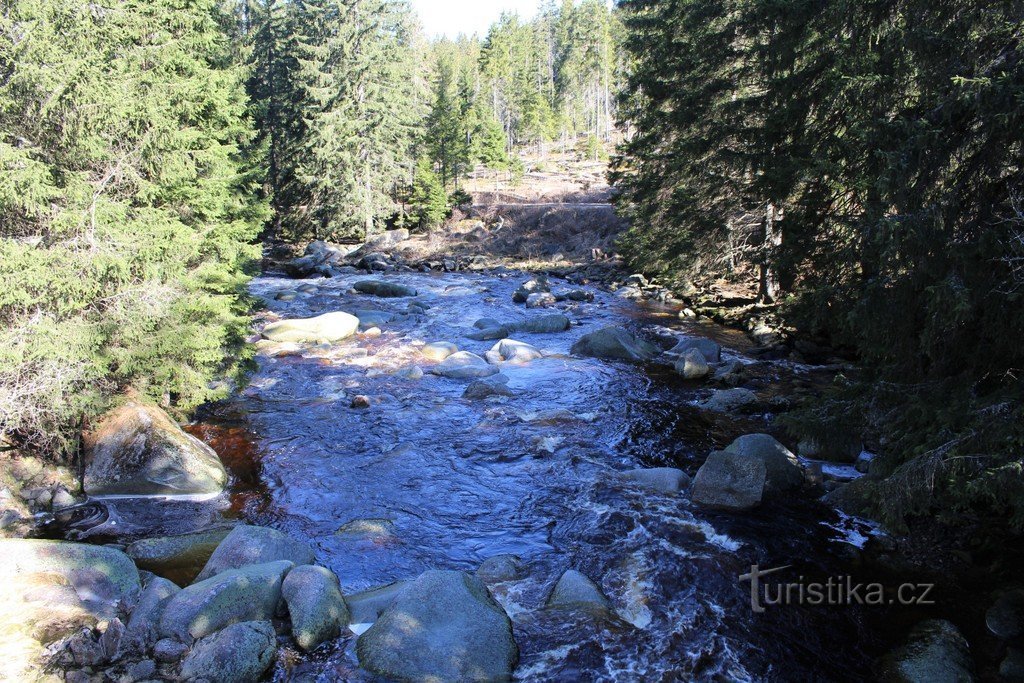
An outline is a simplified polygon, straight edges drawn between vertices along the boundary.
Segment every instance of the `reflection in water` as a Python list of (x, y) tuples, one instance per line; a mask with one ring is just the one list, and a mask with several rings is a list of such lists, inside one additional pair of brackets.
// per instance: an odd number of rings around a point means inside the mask
[[(133, 503), (131, 514), (153, 528), (180, 533), (231, 517), (278, 527), (309, 542), (349, 592), (413, 577), (430, 568), (472, 570), (487, 557), (510, 552), (524, 558), (527, 579), (497, 586), (494, 593), (513, 619), (521, 656), (517, 677), (526, 680), (618, 680), (858, 678), (866, 674), (869, 658), (859, 647), (872, 642), (857, 612), (792, 608), (755, 617), (749, 609), (747, 587), (736, 579), (753, 564), (802, 562), (807, 571), (833, 571), (843, 562), (842, 547), (819, 519), (833, 515), (808, 501), (732, 517), (693, 509), (685, 498), (642, 491), (622, 483), (612, 472), (637, 466), (677, 465), (693, 474), (708, 451), (765, 424), (765, 416), (728, 419), (706, 415), (691, 404), (708, 391), (663, 369), (571, 357), (568, 348), (584, 333), (609, 324), (682, 326), (663, 310), (644, 311), (605, 294), (565, 311), (578, 324), (566, 333), (516, 336), (549, 354), (528, 364), (504, 366), (512, 398), (462, 399), (467, 382), (430, 375), (416, 381), (393, 374), (414, 365), (430, 368), (418, 349), (428, 342), (447, 341), (481, 355), (495, 343), (467, 340), (476, 319), (517, 320), (528, 314), (510, 298), (521, 277), (412, 274), (388, 277), (417, 287), (427, 313), (407, 313), (408, 299), (382, 299), (347, 293), (355, 277), (313, 281), (317, 294), (288, 303), (274, 301), (273, 293), (297, 283), (268, 277), (254, 281), (253, 290), (281, 317), (306, 317), (336, 310), (373, 310), (393, 314), (379, 337), (357, 337), (332, 347), (317, 347), (274, 358), (263, 356), (249, 386), (230, 401), (210, 408), (190, 431), (216, 449), (234, 477), (230, 497), (205, 506)], [(539, 609), (559, 573), (572, 566), (598, 581), (617, 609), (607, 621)], [(282, 662), (278, 674), (329, 680), (357, 678), (350, 638)], [(779, 380), (780, 368), (761, 365), (753, 380), (764, 388)], [(734, 350), (747, 348), (730, 333), (709, 329)], [(371, 406), (360, 411), (350, 407), (354, 395), (368, 396)], [(388, 533), (351, 533), (377, 525)], [(126, 516), (120, 501), (110, 505)]]

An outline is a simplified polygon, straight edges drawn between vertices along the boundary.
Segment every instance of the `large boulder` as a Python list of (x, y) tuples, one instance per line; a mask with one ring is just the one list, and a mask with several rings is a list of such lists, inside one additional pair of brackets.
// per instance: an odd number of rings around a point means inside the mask
[(83, 435), (84, 474), (83, 485), (85, 492), (91, 495), (175, 495), (214, 494), (220, 492), (227, 481), (227, 473), (217, 454), (207, 445), (185, 432), (164, 412), (157, 407), (131, 400), (106, 414), (95, 428)]
[(681, 470), (676, 468), (663, 467), (661, 468), (638, 469), (620, 473), (623, 479), (634, 482), (644, 488), (663, 493), (676, 493), (690, 484), (690, 477)]
[(373, 626), (357, 639), (357, 653), (361, 666), (373, 673), (386, 678), (410, 681), (509, 681), (519, 655), (510, 620), (478, 578), (459, 571), (427, 571), (409, 585), (383, 613)]
[(767, 476), (766, 466), (762, 460), (731, 452), (718, 451), (710, 454), (693, 479), (691, 490), (691, 498), (693, 502), (705, 507), (729, 511), (743, 511), (748, 510), (760, 504), (766, 484)]
[(657, 348), (647, 342), (640, 339), (621, 327), (609, 326), (585, 335), (572, 346), (572, 353), (583, 356), (634, 361), (645, 361), (650, 360), (656, 356), (658, 352)]
[(526, 363), (536, 359), (542, 358), (544, 354), (537, 348), (529, 344), (511, 339), (504, 339), (493, 346), (485, 355), (488, 362), (496, 364), (501, 362)]
[(390, 607), (411, 583), (410, 581), (399, 581), (387, 585), (373, 588), (348, 595), (345, 599), (349, 612), (350, 624), (354, 627), (359, 626), (367, 628), (371, 624), (376, 621), (385, 610)]
[(503, 327), (511, 331), (518, 332), (540, 334), (549, 334), (563, 332), (567, 330), (571, 327), (571, 322), (569, 318), (562, 314), (554, 313), (552, 314), (533, 316), (517, 321), (505, 323)]
[(273, 618), (282, 596), (282, 581), (294, 565), (287, 561), (277, 561), (224, 571), (213, 577), (184, 588), (169, 600), (160, 619), (159, 634), (187, 643), (216, 632), (232, 624), (240, 622), (269, 620)]
[(200, 640), (195, 644), (182, 663), (180, 678), (186, 681), (206, 681), (210, 683), (247, 683), (261, 679), (273, 661), (276, 650), (276, 636), (273, 626), (269, 621), (262, 620), (236, 623), (215, 634)]
[(388, 230), (381, 233), (367, 238), (363, 245), (360, 246), (348, 254), (349, 258), (356, 258), (378, 250), (387, 250), (410, 238), (410, 232), (406, 229), (400, 228), (398, 229)]
[(362, 293), (384, 298), (389, 298), (412, 297), (417, 296), (418, 292), (415, 288), (403, 284), (376, 280), (366, 280), (355, 283), (353, 287), (356, 291)]
[(698, 349), (689, 349), (674, 365), (675, 371), (686, 379), (690, 380), (695, 379), (702, 379), (706, 377), (710, 374), (711, 370), (705, 358)]
[(141, 585), (138, 570), (129, 557), (119, 550), (109, 547), (52, 540), (30, 539), (0, 539), (0, 574), (5, 580), (45, 578), (47, 583), (54, 583), (54, 576), (57, 583), (72, 588), (85, 609), (99, 618), (110, 619), (116, 616), (121, 609), (133, 605), (141, 593)]
[(312, 343), (333, 343), (349, 337), (357, 332), (359, 325), (359, 319), (351, 314), (339, 311), (311, 318), (301, 319), (286, 319), (267, 325), (263, 330), (262, 334), (266, 339), (277, 342)]
[(315, 563), (315, 555), (308, 545), (272, 528), (246, 525), (237, 525), (225, 538), (215, 550), (196, 579), (202, 581), (226, 570), (257, 564), (286, 560), (298, 566)]
[(968, 683), (974, 680), (971, 668), (971, 659), (967, 642), (957, 628), (951, 622), (944, 620), (926, 620), (916, 625), (911, 631), (905, 644), (892, 652), (883, 659), (880, 680), (896, 683)]
[(717, 363), (721, 362), (721, 346), (717, 343), (709, 339), (698, 337), (681, 339), (669, 352), (681, 356), (685, 356), (687, 352), (694, 349), (700, 352), (704, 359), (710, 363)]
[(282, 594), (286, 602), (292, 626), (292, 634), (299, 646), (305, 650), (310, 650), (325, 641), (338, 637), (342, 628), (349, 623), (349, 612), (342, 594), (337, 576), (327, 568), (313, 565), (299, 566), (289, 572), (283, 583)]
[(429, 360), (439, 362), (444, 360), (448, 357), (458, 352), (458, 348), (455, 344), (448, 342), (433, 342), (425, 345), (421, 350), (422, 355)]
[(575, 570), (569, 569), (562, 574), (553, 589), (546, 602), (546, 607), (550, 609), (568, 609), (601, 612), (607, 612), (610, 608), (610, 603), (597, 585), (585, 575)]
[(698, 407), (707, 410), (717, 412), (733, 412), (751, 408), (758, 403), (757, 395), (751, 390), (745, 388), (737, 387), (728, 389), (716, 390), (706, 399), (697, 403)]
[(194, 581), (213, 553), (229, 533), (229, 528), (210, 531), (193, 533), (176, 536), (144, 539), (131, 543), (125, 551), (138, 567), (185, 586)]
[(493, 375), (499, 372), (498, 368), (487, 363), (487, 361), (473, 353), (462, 351), (452, 355), (430, 370), (435, 374), (454, 379), (476, 379)]
[(735, 453), (746, 457), (759, 459), (765, 464), (767, 475), (767, 486), (769, 490), (777, 492), (790, 490), (801, 487), (805, 481), (803, 471), (795, 455), (770, 435), (764, 434), (750, 434), (739, 437), (724, 449), (728, 452)]

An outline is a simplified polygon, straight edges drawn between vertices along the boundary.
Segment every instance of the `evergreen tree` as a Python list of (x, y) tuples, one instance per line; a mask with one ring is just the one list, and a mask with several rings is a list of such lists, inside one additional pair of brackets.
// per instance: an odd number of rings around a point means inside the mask
[(417, 164), (411, 199), (412, 216), (417, 226), (430, 230), (441, 225), (448, 214), (449, 209), (445, 187), (433, 169), (431, 160), (426, 157), (421, 157)]

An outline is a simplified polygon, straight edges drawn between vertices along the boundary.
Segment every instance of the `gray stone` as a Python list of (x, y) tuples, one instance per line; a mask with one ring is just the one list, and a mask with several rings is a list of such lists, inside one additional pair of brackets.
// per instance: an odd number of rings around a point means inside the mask
[(144, 659), (128, 666), (126, 670), (126, 674), (131, 681), (144, 681), (154, 679), (156, 675), (156, 671), (157, 667), (155, 661), (148, 659)]
[(487, 361), (473, 353), (462, 351), (452, 355), (430, 370), (435, 374), (454, 379), (473, 379), (487, 377), (498, 373), (499, 369), (487, 363)]
[(229, 528), (169, 537), (159, 537), (139, 540), (129, 545), (125, 552), (140, 568), (184, 586), (193, 581), (219, 545), (229, 535)]
[(172, 638), (164, 638), (157, 641), (153, 647), (153, 656), (157, 661), (165, 663), (172, 663), (180, 661), (183, 656), (188, 652), (189, 647), (183, 643)]
[(427, 571), (414, 581), (357, 641), (357, 653), (361, 666), (373, 673), (391, 679), (423, 681), (509, 681), (518, 656), (518, 650), (513, 637), (511, 621), (480, 580), (464, 572), (450, 571)]
[(359, 326), (359, 319), (351, 314), (339, 311), (311, 318), (301, 319), (286, 319), (267, 325), (262, 332), (262, 337), (275, 342), (312, 343), (333, 343), (348, 338), (355, 334)]
[(276, 635), (272, 624), (267, 621), (248, 621), (234, 624), (215, 634), (198, 641), (182, 663), (181, 678), (188, 681), (201, 680), (211, 683), (247, 683), (261, 679), (273, 661), (276, 650)]
[(658, 351), (654, 346), (640, 339), (623, 328), (610, 326), (585, 335), (572, 346), (572, 353), (583, 356), (632, 361), (645, 361), (650, 360), (656, 356)]
[(1024, 651), (1014, 647), (1010, 647), (1007, 651), (1006, 655), (1000, 664), (999, 671), (999, 675), (1005, 680), (1011, 683), (1019, 683), (1024, 681)]
[(716, 390), (705, 400), (698, 402), (698, 407), (707, 410), (718, 412), (729, 412), (738, 411), (750, 407), (758, 402), (758, 398), (754, 392), (745, 388), (733, 388), (729, 389)]
[(513, 332), (517, 332), (539, 334), (550, 334), (563, 332), (567, 330), (571, 327), (571, 322), (569, 318), (562, 314), (556, 313), (533, 316), (513, 322), (505, 323), (504, 327)]
[(779, 492), (798, 488), (805, 482), (802, 469), (795, 455), (770, 435), (764, 434), (750, 434), (739, 437), (724, 449), (728, 452), (735, 453), (746, 457), (759, 459), (765, 464), (767, 475), (767, 486), (769, 490)]
[(610, 608), (610, 603), (597, 585), (585, 575), (570, 568), (563, 573), (554, 587), (546, 602), (546, 608), (567, 609), (602, 612), (607, 612)]
[(553, 306), (557, 303), (555, 296), (548, 292), (536, 292), (529, 295), (525, 303), (528, 309), (543, 308)]
[(418, 295), (418, 291), (412, 287), (398, 283), (380, 281), (376, 280), (367, 280), (354, 283), (353, 288), (358, 292), (384, 298), (414, 297)]
[(406, 581), (399, 581), (387, 585), (348, 595), (345, 599), (349, 612), (351, 624), (369, 624), (375, 622), (379, 617), (412, 582)]
[(220, 492), (227, 481), (227, 473), (217, 454), (208, 446), (185, 432), (163, 411), (156, 407), (132, 400), (104, 415), (95, 429), (83, 435), (84, 470), (83, 485), (86, 494), (97, 495), (211, 494)]
[(376, 327), (381, 327), (393, 321), (395, 316), (387, 311), (371, 310), (356, 310), (353, 314), (357, 317), (361, 329), (365, 330)]
[(292, 568), (283, 582), (282, 593), (287, 605), (292, 627), (292, 635), (299, 646), (305, 650), (311, 650), (321, 643), (338, 637), (342, 628), (349, 623), (349, 613), (336, 575), (326, 568), (313, 565)]
[(247, 525), (237, 525), (218, 546), (196, 579), (202, 581), (226, 570), (243, 567), (247, 565), (286, 560), (296, 565), (314, 564), (315, 555), (308, 545), (274, 529)]
[(428, 360), (440, 362), (444, 360), (448, 357), (458, 352), (458, 348), (455, 344), (448, 342), (432, 342), (424, 346), (421, 350), (422, 355)]
[(138, 569), (123, 552), (108, 547), (52, 540), (28, 539), (0, 539), (0, 574), (8, 583), (15, 579), (35, 584), (37, 579), (53, 586), (53, 577), (59, 577), (62, 584), (71, 587), (80, 599), (82, 607), (97, 618), (110, 619), (116, 616), (120, 608), (134, 604), (142, 592)]
[(1024, 633), (1024, 590), (1018, 589), (1006, 592), (1000, 595), (986, 612), (985, 619), (988, 630), (997, 637), (1003, 640), (1009, 640), (1017, 637)]
[(477, 329), (492, 329), (503, 326), (501, 322), (492, 318), (480, 318), (473, 323), (473, 327)]
[(224, 571), (215, 576), (186, 587), (172, 597), (166, 605), (160, 621), (159, 630), (161, 637), (171, 637), (187, 642), (203, 637), (237, 622), (270, 620), (274, 615), (280, 602), (283, 578), (295, 566), (289, 561), (277, 561)]
[(969, 683), (975, 679), (972, 673), (968, 643), (953, 624), (945, 620), (927, 620), (916, 625), (909, 634), (907, 642), (884, 658), (881, 680), (904, 683)]
[(675, 371), (686, 379), (702, 379), (710, 375), (711, 369), (706, 360), (699, 350), (695, 349), (689, 349), (674, 365)]
[(467, 334), (466, 337), (475, 341), (487, 341), (506, 338), (511, 334), (511, 330), (505, 326), (501, 326), (490, 328), (478, 329)]
[(664, 467), (660, 468), (640, 469), (623, 472), (622, 477), (627, 480), (635, 482), (642, 487), (664, 493), (676, 493), (690, 484), (690, 478), (681, 469)]
[(711, 453), (694, 477), (691, 489), (691, 498), (694, 503), (709, 508), (730, 511), (744, 511), (759, 505), (762, 499), (767, 477), (767, 470), (762, 460), (730, 452), (719, 451)]
[(721, 346), (712, 340), (699, 337), (681, 339), (669, 352), (683, 356), (692, 349), (698, 350), (706, 361), (710, 363), (717, 363), (721, 362)]
[(486, 584), (514, 581), (522, 577), (524, 568), (521, 558), (512, 554), (503, 554), (488, 558), (482, 562), (476, 571), (476, 576)]
[(495, 344), (490, 351), (487, 352), (486, 359), (492, 363), (510, 362), (517, 363), (527, 363), (536, 359), (542, 358), (544, 354), (537, 348), (527, 343), (510, 339), (504, 339)]
[(127, 633), (130, 639), (136, 643), (143, 646), (155, 640), (157, 626), (164, 609), (171, 598), (181, 590), (177, 585), (166, 579), (159, 577), (152, 577), (131, 613), (127, 626)]

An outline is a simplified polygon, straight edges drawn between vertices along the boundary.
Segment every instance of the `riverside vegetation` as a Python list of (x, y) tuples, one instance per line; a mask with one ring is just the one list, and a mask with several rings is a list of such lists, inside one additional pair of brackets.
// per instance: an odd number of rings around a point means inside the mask
[[(266, 676), (423, 680), (883, 677), (888, 680), (1024, 680), (1024, 602), (1016, 575), (1024, 511), (1021, 309), (1024, 255), (1022, 2), (682, 1), (544, 2), (534, 20), (505, 14), (484, 37), (428, 40), (400, 0), (9, 1), (0, 18), (0, 529), (2, 676), (20, 680), (256, 680)], [(939, 607), (749, 614), (737, 577), (751, 566), (797, 560), (818, 576), (858, 571), (938, 582)], [(610, 161), (611, 189), (533, 205), (543, 213), (476, 211), (480, 190)], [(605, 231), (589, 249), (587, 215), (610, 197), (625, 226), (610, 255)]]

